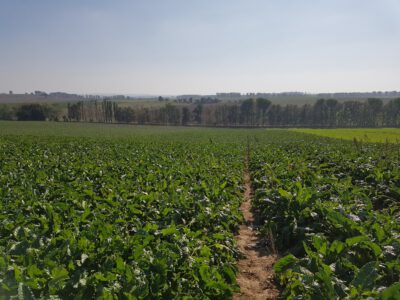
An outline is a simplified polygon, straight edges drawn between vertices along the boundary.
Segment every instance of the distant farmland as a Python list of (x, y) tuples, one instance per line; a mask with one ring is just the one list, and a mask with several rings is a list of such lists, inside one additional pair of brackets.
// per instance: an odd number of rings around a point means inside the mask
[(356, 128), (354, 129), (292, 129), (292, 131), (306, 133), (311, 134), (338, 139), (351, 140), (355, 139), (359, 141), (368, 142), (376, 142), (383, 143), (387, 142), (396, 143), (400, 143), (400, 128), (384, 128), (380, 129)]

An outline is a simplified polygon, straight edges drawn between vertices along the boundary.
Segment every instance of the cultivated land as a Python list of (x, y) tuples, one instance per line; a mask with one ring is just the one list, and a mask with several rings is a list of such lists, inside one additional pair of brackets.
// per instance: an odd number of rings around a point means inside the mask
[(398, 144), (357, 143), (286, 130), (242, 129), (220, 129), (39, 122), (0, 122), (0, 299), (15, 296), (27, 299), (57, 297), (61, 298), (148, 299), (196, 298), (207, 299), (260, 299), (281, 297), (287, 299), (400, 299), (400, 150)]
[(378, 129), (374, 128), (359, 128), (355, 129), (292, 129), (292, 131), (313, 134), (321, 136), (339, 139), (350, 140), (354, 140), (373, 143), (375, 142), (384, 143), (388, 142), (393, 143), (400, 143), (400, 128), (382, 128)]

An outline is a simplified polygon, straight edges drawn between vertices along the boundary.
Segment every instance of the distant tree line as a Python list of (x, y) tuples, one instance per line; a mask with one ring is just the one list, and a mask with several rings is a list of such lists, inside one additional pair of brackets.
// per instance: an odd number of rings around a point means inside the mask
[(242, 126), (289, 127), (293, 126), (316, 127), (400, 127), (400, 98), (388, 101), (385, 105), (381, 99), (371, 98), (364, 102), (358, 101), (352, 101), (340, 102), (334, 99), (320, 99), (313, 104), (297, 105), (285, 105), (273, 104), (266, 98), (250, 98), (241, 102), (221, 103), (174, 104), (170, 103), (153, 107), (149, 106), (125, 107), (119, 106), (117, 102), (105, 100), (100, 103), (82, 101), (69, 106), (68, 113), (68, 120), (75, 121), (93, 121), (110, 123), (114, 122), (121, 123), (146, 124), (175, 125), (234, 126)]
[(44, 121), (48, 120), (53, 121), (58, 121), (59, 115), (59, 109), (52, 105), (44, 104), (33, 103), (31, 104), (25, 104), (17, 106), (11, 106), (6, 104), (0, 105), (0, 120), (9, 120), (32, 121)]
[[(381, 99), (371, 98), (366, 101), (350, 101), (340, 102), (334, 99), (321, 99), (312, 104), (296, 105), (290, 104), (286, 105), (274, 104), (266, 98), (250, 98), (243, 101), (233, 102), (199, 103), (161, 103), (157, 105), (130, 106), (122, 105), (115, 101), (106, 99), (101, 101), (94, 100), (90, 101), (80, 101), (68, 104), (66, 113), (61, 117), (65, 121), (144, 124), (165, 125), (237, 126), (256, 127), (400, 127), (400, 98), (391, 100), (384, 103)], [(33, 120), (55, 120), (59, 118), (52, 107), (41, 104), (27, 104), (14, 108), (4, 105), (0, 107), (0, 119)]]

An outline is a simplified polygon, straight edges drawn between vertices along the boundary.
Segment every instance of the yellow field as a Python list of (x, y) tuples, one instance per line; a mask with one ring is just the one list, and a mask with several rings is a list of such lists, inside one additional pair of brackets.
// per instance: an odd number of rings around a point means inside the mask
[(292, 131), (313, 134), (321, 136), (340, 139), (351, 140), (357, 139), (358, 141), (369, 142), (378, 142), (383, 143), (388, 142), (395, 143), (400, 142), (400, 128), (381, 128), (377, 129), (369, 128), (358, 128), (356, 129), (291, 129)]

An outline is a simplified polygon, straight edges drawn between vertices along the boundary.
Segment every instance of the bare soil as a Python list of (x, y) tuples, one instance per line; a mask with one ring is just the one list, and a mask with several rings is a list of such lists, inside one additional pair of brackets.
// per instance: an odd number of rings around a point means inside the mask
[(248, 168), (248, 156), (247, 158), (244, 176), (245, 185), (244, 200), (241, 206), (245, 221), (245, 224), (240, 225), (239, 233), (236, 237), (238, 247), (243, 257), (238, 263), (239, 271), (237, 279), (241, 292), (234, 295), (233, 299), (250, 299), (254, 300), (263, 299), (278, 299), (279, 292), (273, 281), (273, 265), (277, 260), (277, 255), (270, 252), (265, 245), (256, 228), (256, 222), (251, 207), (252, 191), (251, 180)]

